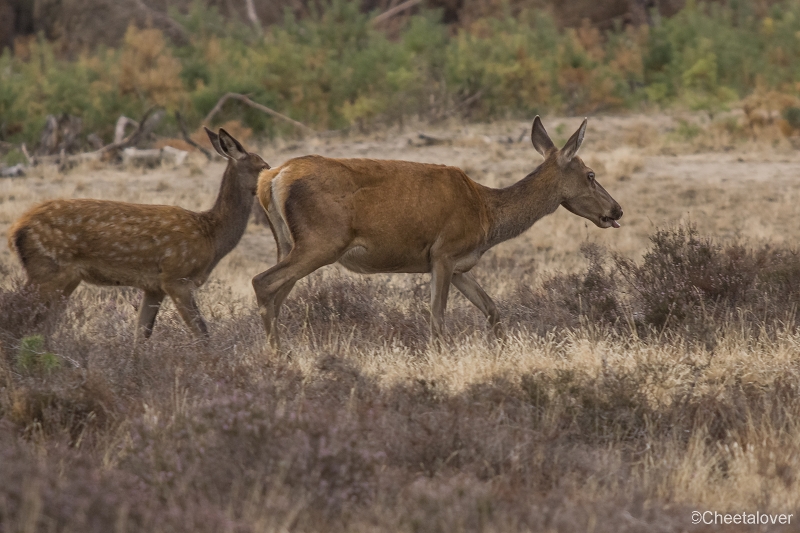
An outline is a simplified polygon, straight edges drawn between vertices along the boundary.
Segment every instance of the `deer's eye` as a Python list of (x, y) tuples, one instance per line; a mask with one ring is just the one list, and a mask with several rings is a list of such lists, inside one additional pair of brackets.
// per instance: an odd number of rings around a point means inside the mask
[(594, 172), (590, 172), (589, 174), (588, 172), (588, 177), (589, 181), (594, 181), (595, 179), (595, 174)]

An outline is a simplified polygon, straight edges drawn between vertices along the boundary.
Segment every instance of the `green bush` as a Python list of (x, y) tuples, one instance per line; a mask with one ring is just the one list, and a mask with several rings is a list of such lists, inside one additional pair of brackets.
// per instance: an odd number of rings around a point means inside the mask
[(50, 373), (61, 366), (61, 360), (54, 354), (45, 350), (45, 343), (43, 335), (33, 335), (25, 337), (21, 340), (17, 358), (17, 367), (21, 370), (28, 372), (45, 373)]
[[(236, 91), (319, 130), (400, 122), (409, 116), (436, 117), (457, 113), (480, 119), (548, 112), (585, 113), (649, 103), (663, 106), (676, 105), (715, 112), (758, 88), (797, 96), (800, 88), (800, 0), (786, 0), (773, 6), (766, 16), (756, 16), (754, 0), (707, 4), (690, 1), (674, 18), (658, 20), (654, 27), (620, 28), (603, 33), (587, 24), (576, 29), (559, 30), (549, 14), (534, 10), (511, 14), (509, 7), (495, 17), (475, 20), (469, 27), (448, 28), (434, 10), (413, 17), (391, 38), (374, 26), (353, 0), (334, 0), (299, 21), (290, 15), (260, 35), (242, 23), (225, 23), (214, 9), (195, 2), (187, 14), (172, 13), (192, 37), (190, 44), (179, 47), (169, 44), (158, 30), (129, 28), (120, 49), (96, 49), (71, 60), (60, 59), (53, 44), (40, 39), (12, 54), (0, 55), (0, 140), (35, 143), (48, 114), (68, 113), (83, 118), (84, 134), (95, 132), (110, 141), (116, 119), (121, 113), (135, 118), (155, 104), (184, 114), (192, 125), (198, 125), (223, 94)], [(215, 119), (220, 122), (237, 119), (255, 131), (272, 136), (293, 133), (292, 127), (231, 100)], [(167, 120), (162, 128), (175, 130), (175, 124)]]

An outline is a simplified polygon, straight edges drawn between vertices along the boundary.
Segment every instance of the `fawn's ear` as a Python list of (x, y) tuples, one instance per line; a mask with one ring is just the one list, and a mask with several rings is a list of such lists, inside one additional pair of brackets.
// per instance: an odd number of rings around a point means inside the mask
[(247, 152), (239, 142), (227, 132), (224, 129), (220, 128), (219, 133), (219, 144), (224, 156), (230, 159), (240, 160), (245, 158), (247, 156)]
[(223, 157), (228, 157), (223, 151), (220, 145), (219, 136), (211, 130), (204, 126), (206, 132), (212, 145), (217, 153)]
[(588, 120), (586, 117), (578, 129), (567, 142), (560, 152), (559, 157), (561, 163), (564, 164), (568, 163), (577, 153), (583, 141)]
[(534, 119), (531, 134), (531, 138), (533, 146), (542, 156), (546, 157), (551, 153), (556, 150), (556, 148), (546, 131), (538, 114)]

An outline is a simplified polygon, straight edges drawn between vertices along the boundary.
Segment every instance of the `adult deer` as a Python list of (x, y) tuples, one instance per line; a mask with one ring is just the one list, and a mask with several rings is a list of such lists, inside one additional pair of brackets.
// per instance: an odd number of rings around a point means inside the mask
[(442, 337), (448, 290), (451, 283), (485, 314), (498, 337), (502, 335), (495, 304), (469, 272), (487, 249), (520, 234), (561, 205), (601, 228), (620, 228), (621, 207), (596, 180), (594, 172), (576, 155), (585, 135), (586, 119), (561, 150), (556, 149), (538, 116), (534, 119), (531, 137), (533, 146), (546, 160), (522, 180), (504, 189), (490, 189), (469, 179), (461, 169), (440, 165), (364, 159), (332, 159), (319, 156), (299, 157), (260, 174), (257, 197), (266, 212), (278, 247), (278, 263), (252, 280), (269, 342), (278, 351), (280, 346), (276, 324), (280, 307), (296, 282), (322, 266), (336, 262), (353, 271), (363, 273), (431, 273), (431, 326), (434, 337)]
[(17, 253), (27, 273), (28, 281), (49, 309), (60, 299), (68, 297), (82, 281), (99, 285), (130, 286), (143, 289), (144, 295), (139, 312), (136, 338), (150, 337), (161, 302), (166, 294), (172, 298), (181, 316), (194, 334), (207, 337), (207, 327), (194, 300), (193, 291), (204, 283), (217, 263), (236, 246), (244, 232), (250, 215), (259, 173), (271, 167), (259, 156), (246, 151), (238, 141), (221, 128), (217, 134), (205, 129), (215, 150), (228, 160), (216, 202), (210, 210), (197, 213), (175, 206), (138, 204), (86, 199), (65, 199), (48, 201), (27, 211), (9, 230), (9, 245)]

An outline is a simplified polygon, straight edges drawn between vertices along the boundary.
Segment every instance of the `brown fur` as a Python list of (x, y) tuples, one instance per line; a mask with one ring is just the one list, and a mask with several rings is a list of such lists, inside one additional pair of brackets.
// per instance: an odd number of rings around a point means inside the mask
[(501, 334), (495, 305), (468, 272), (486, 250), (525, 231), (538, 219), (556, 210), (559, 204), (603, 227), (611, 227), (622, 214), (621, 208), (593, 178), (594, 173), (575, 155), (584, 136), (586, 120), (561, 151), (556, 150), (537, 116), (532, 131), (533, 146), (546, 157), (544, 163), (518, 183), (500, 191), (482, 186), (469, 179), (460, 169), (441, 165), (365, 159), (332, 159), (319, 156), (299, 157), (260, 174), (257, 196), (266, 212), (278, 246), (278, 264), (252, 280), (268, 337), (274, 348), (280, 348), (275, 325), (281, 305), (296, 281), (322, 266), (336, 262), (355, 272), (428, 272), (432, 273), (431, 305), (433, 334), (441, 337), (448, 290), (451, 282), (474, 304), (484, 312), (497, 333)]
[(150, 336), (159, 306), (166, 294), (173, 299), (182, 317), (196, 334), (207, 335), (207, 328), (193, 298), (193, 290), (204, 283), (217, 263), (238, 243), (245, 229), (250, 212), (258, 174), (269, 167), (258, 155), (248, 153), (223, 129), (218, 136), (208, 131), (216, 150), (228, 160), (216, 203), (210, 210), (198, 213), (175, 206), (147, 205), (88, 199), (65, 199), (48, 201), (29, 210), (9, 230), (9, 246), (17, 252), (28, 276), (28, 284), (36, 287), (42, 299), (51, 306), (59, 298), (68, 297), (81, 281), (99, 285), (128, 286), (142, 289), (145, 293), (139, 317), (139, 327), (145, 338)]

